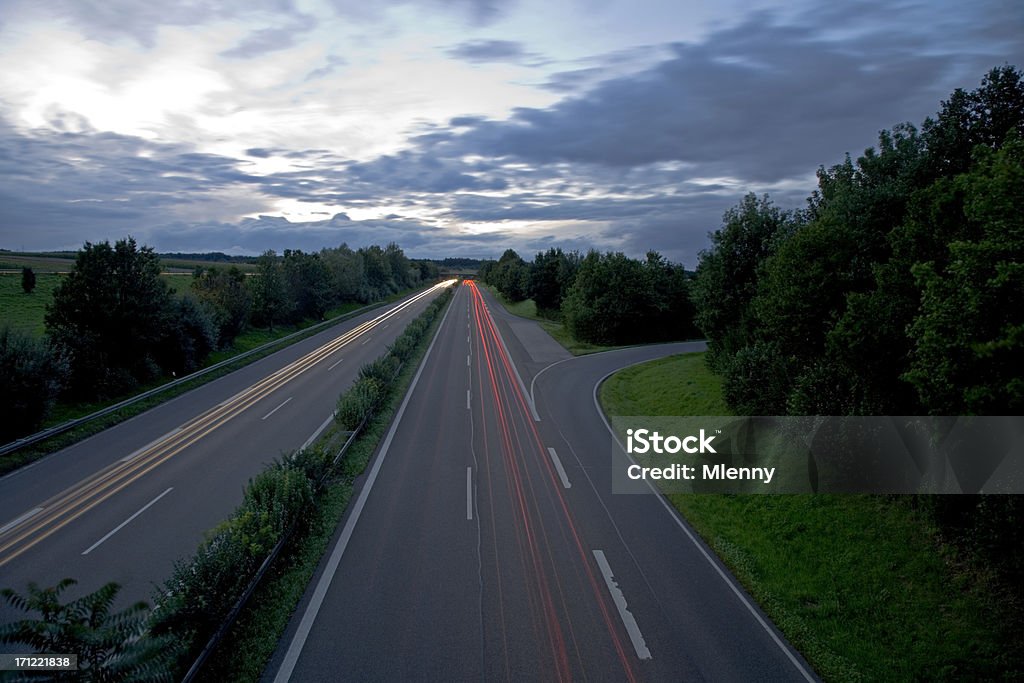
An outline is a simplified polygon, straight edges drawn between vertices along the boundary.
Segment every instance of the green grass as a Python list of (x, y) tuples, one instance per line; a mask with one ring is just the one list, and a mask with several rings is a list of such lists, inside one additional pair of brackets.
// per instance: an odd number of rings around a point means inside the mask
[[(339, 472), (326, 488), (315, 506), (315, 515), (308, 533), (289, 542), (264, 581), (259, 585), (226, 638), (214, 652), (200, 676), (201, 681), (231, 682), (256, 681), (272, 655), (309, 583), (353, 494), (355, 481), (364, 471), (381, 442), (444, 315), (443, 310), (435, 319), (413, 358), (405, 365), (386, 406), (382, 408), (351, 446), (339, 465)], [(335, 424), (316, 442), (339, 448), (344, 439)]]
[(30, 294), (26, 294), (21, 287), (21, 277), (20, 272), (16, 274), (0, 274), (0, 325), (9, 324), (12, 328), (40, 338), (45, 332), (44, 319), (46, 306), (52, 299), (53, 293), (62, 278), (57, 274), (38, 273), (35, 290)]
[[(1021, 616), (1008, 592), (983, 566), (943, 543), (927, 515), (914, 507), (914, 497), (820, 495), (748, 495), (679, 494), (667, 496), (723, 560), (781, 630), (826, 681), (923, 680), (1017, 680), (1022, 674)], [(703, 365), (703, 354), (685, 354), (629, 368), (609, 378), (600, 389), (601, 404), (609, 415), (729, 415), (721, 395), (720, 380)]]
[(606, 346), (577, 341), (562, 322), (538, 315), (536, 304), (531, 298), (518, 302), (510, 302), (493, 287), (481, 284), (511, 313), (518, 316), (537, 321), (547, 333), (573, 355), (582, 355), (621, 348), (620, 346)]

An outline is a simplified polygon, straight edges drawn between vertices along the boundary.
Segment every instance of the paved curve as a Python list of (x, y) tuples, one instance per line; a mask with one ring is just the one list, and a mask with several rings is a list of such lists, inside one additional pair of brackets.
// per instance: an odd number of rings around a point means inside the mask
[[(302, 446), (327, 420), (341, 391), (351, 383), (362, 364), (376, 358), (437, 293), (432, 289), (424, 296), (414, 295), (394, 304), (367, 312), (286, 348), (0, 479), (0, 585), (22, 590), (29, 581), (50, 586), (66, 576), (78, 579), (80, 593), (113, 580), (124, 585), (120, 603), (152, 598), (155, 587), (169, 576), (174, 562), (193, 553), (205, 532), (227, 517), (241, 501), (243, 485), (282, 452)], [(5, 608), (0, 614), (3, 621), (22, 615)]]
[[(652, 680), (803, 680), (814, 676), (683, 522), (654, 495), (612, 496), (610, 483), (611, 439), (592, 398), (595, 384), (613, 369), (701, 346), (693, 343), (634, 348), (559, 362), (534, 376), (528, 336), (511, 331), (508, 316), (492, 315), (483, 294), (471, 284), (460, 289), (370, 475), (263, 677), (266, 681), (527, 679)], [(535, 420), (528, 387), (532, 381), (537, 399)]]

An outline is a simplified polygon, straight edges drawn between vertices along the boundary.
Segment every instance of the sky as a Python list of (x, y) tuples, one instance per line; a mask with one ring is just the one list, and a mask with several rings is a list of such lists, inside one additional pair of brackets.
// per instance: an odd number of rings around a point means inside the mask
[(956, 88), (974, 89), (988, 69), (1008, 63), (1024, 69), (1024, 4), (1016, 0), (940, 1), (576, 0), (0, 0), (0, 248), (19, 250), (77, 249), (84, 243), (132, 236), (159, 251), (246, 253), (398, 242), (411, 257), (496, 257), (511, 247), (527, 258), (550, 247), (622, 251), (636, 257), (652, 249), (692, 268), (726, 211), (749, 192), (767, 193), (783, 208), (800, 208), (816, 185), (815, 171), (874, 145), (879, 131), (905, 121), (920, 124)]

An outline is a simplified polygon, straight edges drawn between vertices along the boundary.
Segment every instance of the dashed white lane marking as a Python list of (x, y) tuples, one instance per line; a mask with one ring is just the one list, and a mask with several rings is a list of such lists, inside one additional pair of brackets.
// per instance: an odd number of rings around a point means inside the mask
[(109, 532), (87, 549), (81, 553), (83, 556), (88, 554), (130, 523), (150, 507), (173, 490), (172, 486), (156, 497), (140, 509), (119, 525)]
[(624, 595), (615, 580), (612, 571), (602, 550), (594, 549), (593, 553), (604, 577), (606, 585), (619, 613), (621, 619), (627, 631), (638, 657), (642, 660), (651, 659), (651, 655), (634, 617), (628, 609)]

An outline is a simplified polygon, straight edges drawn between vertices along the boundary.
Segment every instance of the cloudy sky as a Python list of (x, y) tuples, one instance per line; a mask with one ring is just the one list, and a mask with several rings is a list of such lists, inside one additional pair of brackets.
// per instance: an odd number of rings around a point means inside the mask
[(0, 248), (32, 250), (78, 248), (82, 243), (131, 235), (161, 251), (221, 251), (236, 253), (396, 241), (413, 257), (496, 256), (509, 246), (528, 256), (549, 246), (622, 250), (635, 257), (652, 248), (692, 267), (722, 214), (748, 191), (767, 192), (785, 207), (799, 207), (814, 185), (814, 171), (870, 146), (880, 130), (902, 121), (921, 122), (955, 87), (974, 88), (986, 70), (1007, 62), (1024, 68), (1024, 5), (1019, 0), (783, 2), (740, 0), (0, 0)]

